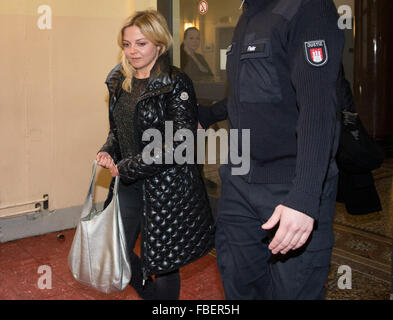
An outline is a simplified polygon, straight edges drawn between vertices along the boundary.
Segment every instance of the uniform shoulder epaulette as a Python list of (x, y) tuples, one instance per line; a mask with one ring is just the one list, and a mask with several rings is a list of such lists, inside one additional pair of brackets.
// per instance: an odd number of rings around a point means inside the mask
[(278, 14), (282, 16), (287, 20), (290, 21), (296, 14), (301, 6), (305, 5), (306, 3), (310, 1), (311, 0), (279, 0), (277, 4), (273, 9), (273, 13)]

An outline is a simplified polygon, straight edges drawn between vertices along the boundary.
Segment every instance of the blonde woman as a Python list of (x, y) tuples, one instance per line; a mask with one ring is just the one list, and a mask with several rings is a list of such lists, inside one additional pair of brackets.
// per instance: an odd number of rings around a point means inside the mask
[(181, 46), (181, 68), (193, 81), (208, 80), (213, 80), (213, 74), (207, 62), (204, 57), (196, 52), (200, 46), (200, 31), (195, 27), (191, 27), (186, 29), (184, 33), (184, 38), (183, 42)]
[[(168, 53), (172, 40), (165, 20), (158, 12), (149, 10), (136, 13), (128, 19), (120, 31), (118, 42), (122, 50), (122, 62), (109, 73), (106, 82), (110, 94), (109, 107), (110, 130), (106, 142), (97, 155), (98, 164), (109, 169), (113, 177), (120, 175), (119, 201), (129, 249), (132, 268), (131, 284), (143, 299), (179, 299), (180, 283), (179, 268), (207, 254), (214, 244), (214, 229), (211, 211), (201, 177), (196, 164), (171, 164), (145, 163), (142, 153), (143, 149), (151, 141), (142, 141), (142, 135), (146, 129), (159, 129), (165, 142), (165, 121), (172, 121), (174, 133), (180, 129), (190, 129), (195, 135), (197, 128), (197, 111), (195, 95), (191, 80), (177, 68), (170, 65)], [(141, 258), (133, 252), (138, 235), (141, 234)], [(183, 141), (173, 141), (174, 149)], [(111, 191), (106, 202), (111, 199)]]

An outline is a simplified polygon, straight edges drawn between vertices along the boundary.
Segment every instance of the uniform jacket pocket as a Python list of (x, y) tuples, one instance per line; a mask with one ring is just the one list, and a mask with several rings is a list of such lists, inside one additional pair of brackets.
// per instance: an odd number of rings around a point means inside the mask
[(276, 68), (273, 63), (270, 39), (260, 39), (258, 40), (248, 41), (242, 45), (240, 56), (240, 102), (253, 103), (272, 103), (282, 101), (282, 96), (281, 89)]

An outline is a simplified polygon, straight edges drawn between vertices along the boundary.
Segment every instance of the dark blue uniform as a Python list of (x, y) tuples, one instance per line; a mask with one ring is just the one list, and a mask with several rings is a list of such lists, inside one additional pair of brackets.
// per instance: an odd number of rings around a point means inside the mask
[[(336, 90), (344, 43), (343, 31), (339, 30), (337, 10), (332, 0), (246, 0), (248, 8), (239, 19), (232, 42), (227, 51), (227, 71), (230, 87), (229, 97), (212, 107), (199, 107), (199, 121), (205, 128), (215, 122), (228, 118), (229, 129), (250, 129), (250, 152), (251, 164), (249, 174), (242, 176), (232, 176), (229, 164), (220, 168), (222, 188), (217, 221), (216, 248), (218, 255), (218, 262), (227, 298), (232, 299), (312, 299), (324, 297), (323, 288), (328, 274), (333, 238), (333, 223), (338, 171), (335, 160), (338, 143), (340, 124), (337, 114), (338, 107)], [(276, 206), (280, 204), (306, 214), (314, 219), (314, 229), (306, 245), (285, 255), (271, 255), (267, 245), (275, 233), (261, 230), (261, 225), (269, 219)]]

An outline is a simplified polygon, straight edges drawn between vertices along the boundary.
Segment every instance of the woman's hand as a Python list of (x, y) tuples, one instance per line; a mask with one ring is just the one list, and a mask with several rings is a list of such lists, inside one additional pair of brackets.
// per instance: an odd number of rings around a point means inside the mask
[(99, 152), (96, 157), (97, 163), (99, 165), (110, 170), (111, 176), (114, 177), (119, 176), (119, 173), (116, 165), (115, 165), (113, 160), (111, 156), (106, 152)]
[(108, 169), (112, 166), (114, 166), (114, 162), (111, 156), (106, 152), (99, 152), (96, 157), (97, 163), (99, 165), (105, 168), (109, 168)]
[(113, 177), (119, 176), (119, 172), (117, 167), (118, 166), (114, 165), (110, 167), (109, 168), (112, 178)]

